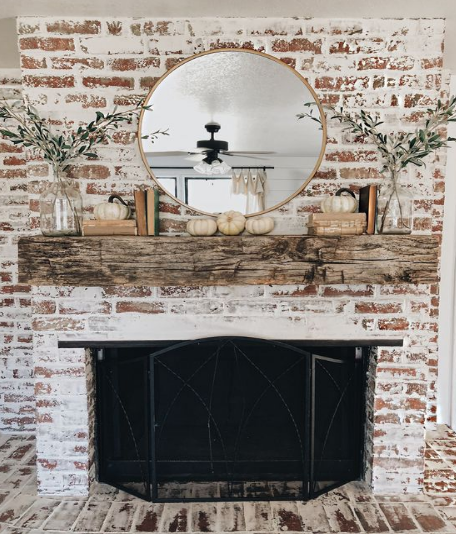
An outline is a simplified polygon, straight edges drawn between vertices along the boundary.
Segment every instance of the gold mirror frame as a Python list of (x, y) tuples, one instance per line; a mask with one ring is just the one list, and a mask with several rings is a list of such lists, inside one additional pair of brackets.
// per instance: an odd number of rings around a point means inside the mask
[[(275, 210), (291, 201), (303, 191), (314, 177), (321, 164), (325, 152), (327, 141), (327, 130), (326, 119), (323, 107), (315, 91), (301, 74), (278, 58), (265, 53), (254, 50), (244, 49), (220, 48), (196, 54), (185, 59), (174, 66), (161, 76), (149, 92), (144, 101), (146, 105), (150, 100), (154, 92), (157, 88), (172, 72), (186, 63), (196, 59), (204, 55), (219, 53), (234, 52), (238, 52), (258, 55), (272, 60), (293, 72), (307, 88), (313, 97), (320, 113), (320, 118), (322, 126), (322, 145), (318, 159), (312, 171), (307, 179), (301, 187), (283, 201), (263, 211), (243, 215), (246, 217), (253, 217), (265, 214)], [(218, 214), (203, 211), (195, 208), (187, 204), (170, 193), (161, 185), (150, 167), (141, 142), (141, 133), (144, 114), (148, 111), (143, 109), (140, 115), (137, 135), (139, 148), (143, 162), (156, 185), (160, 190), (181, 205), (199, 214), (214, 217)]]

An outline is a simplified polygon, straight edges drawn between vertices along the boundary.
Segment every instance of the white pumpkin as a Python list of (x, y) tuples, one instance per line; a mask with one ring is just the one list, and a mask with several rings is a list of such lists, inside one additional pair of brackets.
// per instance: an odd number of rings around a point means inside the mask
[(245, 227), (247, 231), (251, 234), (258, 235), (263, 235), (268, 233), (272, 231), (274, 227), (274, 219), (270, 217), (263, 217), (261, 218), (251, 218), (247, 219)]
[(217, 225), (220, 232), (226, 235), (239, 235), (244, 229), (246, 220), (243, 214), (237, 211), (229, 211), (220, 215), (217, 219)]
[[(94, 211), (94, 215), (95, 219), (100, 220), (124, 220), (129, 218), (131, 214), (131, 210), (125, 201), (118, 195), (111, 195), (108, 200), (108, 202), (101, 203), (95, 206)], [(120, 203), (114, 203), (114, 200), (119, 200)]]
[(321, 203), (321, 208), (323, 213), (352, 213), (356, 211), (358, 207), (358, 203), (354, 194), (352, 191), (346, 188), (341, 188), (336, 192), (335, 196), (331, 196), (324, 199)]
[(187, 231), (190, 235), (195, 236), (211, 236), (215, 234), (217, 230), (217, 222), (213, 219), (191, 219), (187, 224)]

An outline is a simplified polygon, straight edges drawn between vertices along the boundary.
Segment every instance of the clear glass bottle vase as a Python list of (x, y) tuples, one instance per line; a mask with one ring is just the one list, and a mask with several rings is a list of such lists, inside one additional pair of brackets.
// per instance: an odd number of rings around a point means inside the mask
[(58, 170), (54, 170), (54, 182), (46, 188), (41, 195), (39, 200), (40, 210), (40, 225), (41, 231), (44, 236), (79, 236), (82, 232), (82, 198), (77, 186), (74, 182), (66, 178)]
[(411, 192), (399, 183), (399, 175), (396, 173), (392, 173), (390, 179), (387, 184), (381, 186), (377, 201), (377, 233), (382, 234), (410, 234), (412, 229), (413, 203), (413, 196)]

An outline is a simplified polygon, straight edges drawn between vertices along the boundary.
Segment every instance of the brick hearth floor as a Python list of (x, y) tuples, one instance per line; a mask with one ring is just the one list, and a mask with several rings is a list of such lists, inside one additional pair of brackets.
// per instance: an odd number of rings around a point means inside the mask
[(266, 532), (301, 531), (317, 533), (379, 533), (388, 532), (427, 533), (456, 532), (456, 434), (444, 428), (431, 435), (427, 446), (426, 495), (374, 495), (362, 483), (351, 483), (315, 500), (306, 503), (298, 502), (151, 504), (104, 485), (97, 484), (89, 498), (51, 498), (37, 497), (35, 486), (35, 445), (33, 437), (24, 435), (0, 435), (0, 534), (30, 534), (68, 532), (247, 532)]

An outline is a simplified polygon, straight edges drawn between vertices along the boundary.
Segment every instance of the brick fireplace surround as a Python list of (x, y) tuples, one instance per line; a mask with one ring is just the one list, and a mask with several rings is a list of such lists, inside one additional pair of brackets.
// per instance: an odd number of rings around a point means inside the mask
[[(437, 367), (439, 286), (435, 285), (327, 285), (223, 287), (121, 287), (111, 288), (31, 287), (17, 285), (16, 245), (19, 235), (38, 232), (38, 193), (48, 179), (48, 166), (38, 159), (0, 139), (0, 341), (0, 430), (37, 432), (39, 491), (43, 494), (86, 494), (93, 463), (93, 407), (89, 401), (93, 383), (89, 359), (83, 349), (57, 349), (58, 339), (179, 339), (219, 335), (242, 335), (287, 339), (376, 338), (408, 335), (412, 344), (405, 349), (382, 347), (379, 340), (378, 363), (369, 385), (373, 398), (372, 422), (369, 432), (373, 444), (372, 479), (374, 492), (418, 492), (423, 486), (424, 429), (435, 422), (435, 384)], [(196, 51), (224, 47), (243, 47), (268, 52), (302, 72), (323, 100), (354, 110), (362, 108), (378, 112), (391, 129), (415, 128), (426, 108), (447, 95), (448, 77), (442, 69), (444, 20), (363, 20), (279, 19), (200, 19), (182, 20), (25, 18), (17, 20), (22, 73), (1, 71), (1, 93), (12, 100), (21, 95), (58, 126), (92, 119), (95, 111), (130, 105), (136, 95), (144, 95), (165, 70)], [(308, 214), (317, 210), (321, 198), (343, 186), (382, 182), (377, 152), (330, 121), (328, 144), (323, 164), (304, 194), (273, 213), (279, 234), (291, 227), (304, 229)], [(113, 192), (131, 198), (133, 186), (151, 182), (142, 164), (134, 138), (135, 124), (115, 134), (112, 143), (99, 150), (99, 160), (84, 161), (70, 171), (81, 187), (88, 216), (94, 204)], [(411, 169), (404, 182), (412, 186), (415, 197), (414, 233), (441, 235), (444, 197), (445, 151), (440, 152), (422, 169)], [(161, 196), (161, 233), (181, 233), (191, 213)]]

